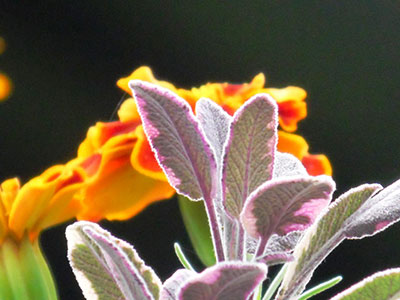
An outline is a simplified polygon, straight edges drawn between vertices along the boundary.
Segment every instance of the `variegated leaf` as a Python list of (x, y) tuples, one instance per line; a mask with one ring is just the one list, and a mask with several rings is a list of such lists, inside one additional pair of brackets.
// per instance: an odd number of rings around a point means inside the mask
[(183, 99), (168, 90), (152, 84), (136, 80), (130, 82), (129, 85), (135, 97), (139, 112), (142, 119), (144, 130), (156, 155), (157, 160), (164, 171), (171, 185), (180, 193), (194, 200), (207, 199), (213, 198), (212, 194), (215, 190), (213, 183), (215, 177), (216, 165), (212, 151), (201, 131), (198, 123), (188, 103)]
[(227, 212), (233, 219), (238, 219), (244, 204), (248, 196), (264, 182), (271, 179), (273, 172), (274, 154), (276, 149), (277, 137), (277, 108), (276, 103), (268, 94), (258, 94), (250, 99), (235, 112), (230, 128), (229, 137), (224, 150), (223, 171), (222, 182), (223, 202)]
[(367, 184), (354, 188), (344, 194), (331, 204), (325, 214), (308, 229), (294, 251), (295, 262), (290, 263), (282, 283), (277, 299), (289, 299), (294, 298), (302, 292), (310, 279), (315, 269), (332, 250), (346, 238), (345, 230), (350, 228), (346, 225), (352, 223), (353, 217), (357, 215), (357, 211), (366, 204), (373, 194), (379, 190), (382, 186), (375, 184)]
[(368, 277), (339, 294), (330, 300), (393, 300), (400, 299), (400, 267), (395, 269), (390, 269), (380, 272), (376, 273), (372, 276)]
[(161, 292), (159, 300), (174, 300), (178, 299), (178, 294), (177, 294), (183, 283), (193, 276), (196, 276), (197, 273), (193, 271), (185, 269), (179, 269), (169, 278), (164, 282)]
[[(150, 300), (158, 298), (161, 282), (151, 269), (145, 266), (136, 253), (134, 249), (121, 240), (114, 238), (110, 234), (95, 223), (80, 221), (68, 227), (66, 233), (68, 244), (68, 257), (74, 273), (86, 299), (110, 300), (115, 299), (146, 299)], [(138, 270), (130, 260), (137, 258), (141, 261), (136, 261), (136, 264), (140, 266)], [(135, 255), (129, 257), (120, 245)]]
[(270, 237), (274, 234), (283, 236), (293, 231), (299, 231), (304, 230), (312, 224), (318, 215), (330, 202), (335, 185), (330, 177), (326, 176), (310, 177), (312, 176), (302, 177), (286, 177), (270, 180), (259, 187), (255, 192), (251, 194), (241, 214), (241, 221), (248, 234), (254, 238), (260, 238), (259, 250), (257, 256), (262, 255), (265, 247)]
[(224, 262), (209, 268), (186, 281), (178, 293), (178, 300), (224, 300), (229, 299), (242, 300), (246, 300), (258, 285), (266, 278), (267, 268), (265, 265), (256, 263), (229, 262)]

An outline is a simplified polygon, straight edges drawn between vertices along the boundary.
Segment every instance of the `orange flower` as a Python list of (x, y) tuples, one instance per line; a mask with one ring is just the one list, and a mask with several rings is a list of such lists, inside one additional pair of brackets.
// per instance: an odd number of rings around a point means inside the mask
[(78, 212), (80, 208), (80, 203), (73, 199), (75, 194), (84, 184), (85, 178), (87, 177), (82, 167), (68, 165), (57, 165), (50, 168), (21, 187), (18, 178), (9, 179), (3, 182), (0, 187), (0, 244), (8, 235), (18, 240), (20, 240), (24, 235), (28, 235), (32, 241), (37, 238), (41, 230), (73, 218)]
[[(0, 102), (6, 100), (9, 96), (11, 94), (12, 88), (12, 84), (10, 78), (5, 74), (0, 72)], [(0, 39), (0, 54), (1, 54), (5, 51), (6, 45), (4, 40), (1, 36)]]
[[(275, 88), (265, 88), (265, 76), (261, 73), (255, 76), (251, 82), (242, 84), (216, 83), (208, 83), (197, 88), (193, 88), (189, 90), (177, 88), (170, 83), (157, 80), (149, 67), (142, 66), (127, 77), (120, 79), (116, 84), (127, 93), (131, 93), (128, 84), (130, 80), (138, 79), (150, 82), (168, 88), (189, 102), (193, 109), (197, 100), (202, 97), (206, 97), (214, 101), (223, 107), (226, 111), (232, 115), (236, 109), (240, 107), (248, 98), (258, 93), (269, 93), (277, 102), (279, 110), (279, 117), (280, 125), (283, 130), (279, 131), (278, 151), (291, 153), (301, 160), (311, 175), (332, 174), (332, 168), (326, 156), (321, 154), (313, 155), (308, 152), (309, 147), (306, 141), (300, 136), (287, 132), (294, 132), (297, 128), (297, 122), (305, 118), (307, 114), (305, 99), (307, 95), (305, 91), (301, 88), (293, 86), (279, 89)], [(125, 122), (139, 119), (134, 101), (131, 97), (123, 103), (119, 112), (120, 121)], [(141, 158), (133, 157), (131, 161), (137, 161)], [(149, 147), (144, 141), (145, 147)]]

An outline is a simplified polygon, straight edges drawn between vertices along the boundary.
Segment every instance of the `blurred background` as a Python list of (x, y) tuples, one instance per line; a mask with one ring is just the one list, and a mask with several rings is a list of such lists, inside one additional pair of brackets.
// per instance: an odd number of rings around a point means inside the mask
[[(18, 2), (3, 0), (0, 4), (0, 35), (5, 39), (7, 48), (0, 58), (0, 71), (8, 74), (14, 85), (13, 95), (0, 105), (0, 181), (17, 175), (25, 182), (51, 165), (65, 162), (73, 157), (88, 128), (97, 121), (113, 120), (119, 101), (127, 96), (115, 86), (116, 80), (144, 64), (152, 67), (157, 77), (187, 88), (210, 81), (239, 83), (250, 81), (259, 71), (266, 74), (268, 87), (297, 85), (308, 91), (308, 117), (300, 123), (298, 132), (308, 140), (311, 153), (325, 153), (330, 158), (338, 188), (336, 196), (353, 186), (366, 182), (379, 182), (385, 186), (400, 177), (400, 3), (396, 0), (366, 1), (353, 0), (341, 1), (136, 1), (52, 1)], [(134, 244), (140, 255), (165, 280), (179, 265), (173, 251), (173, 241), (180, 241), (190, 257), (194, 257), (180, 218), (177, 202), (173, 199), (155, 204), (129, 222), (102, 222), (105, 228)], [(310, 286), (339, 274), (345, 276), (341, 284), (317, 298), (324, 299), (377, 271), (400, 266), (400, 227), (399, 223), (380, 235), (360, 241), (346, 241), (329, 256), (317, 270)], [(59, 226), (42, 234), (42, 244), (58, 283), (61, 299), (83, 299), (66, 259), (65, 226)]]

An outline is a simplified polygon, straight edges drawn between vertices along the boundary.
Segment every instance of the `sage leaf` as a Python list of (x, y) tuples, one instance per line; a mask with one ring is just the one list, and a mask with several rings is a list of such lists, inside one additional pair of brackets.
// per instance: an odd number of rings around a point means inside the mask
[(188, 197), (192, 200), (208, 199), (212, 198), (213, 186), (213, 180), (215, 176), (216, 165), (212, 150), (207, 142), (191, 109), (187, 102), (167, 89), (143, 81), (133, 80), (129, 84), (135, 98), (139, 113), (142, 119), (143, 127), (149, 141), (159, 163), (167, 177), (169, 182), (179, 193)]
[(277, 137), (277, 106), (274, 100), (268, 94), (258, 94), (247, 101), (235, 112), (230, 127), (229, 137), (224, 150), (222, 184), (223, 202), (226, 210), (230, 217), (238, 220), (244, 204), (248, 196), (263, 183), (272, 178), (273, 170), (274, 154), (276, 149)]
[[(123, 241), (115, 238), (110, 234), (95, 223), (81, 221), (69, 226), (66, 231), (68, 243), (68, 257), (74, 273), (86, 299), (97, 299), (102, 300), (111, 299), (123, 299), (132, 300), (136, 299), (151, 300), (158, 298), (161, 286), (161, 282), (151, 269), (143, 264), (133, 248)], [(134, 257), (139, 259), (136, 264), (142, 266), (139, 270), (131, 261)], [(127, 253), (127, 249), (135, 255), (129, 257)], [(125, 247), (125, 252), (121, 247)], [(149, 285), (153, 287), (151, 291)], [(157, 289), (153, 288), (158, 285)]]
[(376, 273), (373, 275), (364, 279), (360, 282), (332, 298), (331, 300), (357, 300), (361, 299), (366, 300), (394, 300), (400, 298), (400, 268), (396, 268), (394, 269), (390, 269)]
[(270, 180), (259, 187), (255, 192), (251, 194), (241, 214), (241, 221), (248, 234), (252, 237), (260, 239), (259, 249), (255, 256), (262, 255), (269, 239), (274, 234), (284, 236), (291, 232), (304, 230), (310, 226), (319, 214), (329, 203), (336, 185), (329, 176), (321, 176), (315, 177), (309, 176), (307, 177), (286, 177)]
[(178, 300), (223, 300), (227, 299), (246, 300), (258, 285), (266, 278), (267, 268), (265, 265), (256, 263), (245, 263), (236, 261), (238, 262), (223, 262), (209, 268), (185, 281), (178, 293)]

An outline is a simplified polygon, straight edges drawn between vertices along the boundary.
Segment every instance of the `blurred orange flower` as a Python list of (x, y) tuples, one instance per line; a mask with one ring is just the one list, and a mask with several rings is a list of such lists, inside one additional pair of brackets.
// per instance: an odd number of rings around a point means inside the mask
[[(12, 89), (12, 84), (10, 78), (5, 74), (1, 72), (0, 73), (0, 102), (1, 102), (7, 99), (11, 93)], [(6, 44), (3, 38), (1, 36), (0, 38), (0, 54), (1, 54), (5, 51), (6, 45)]]

